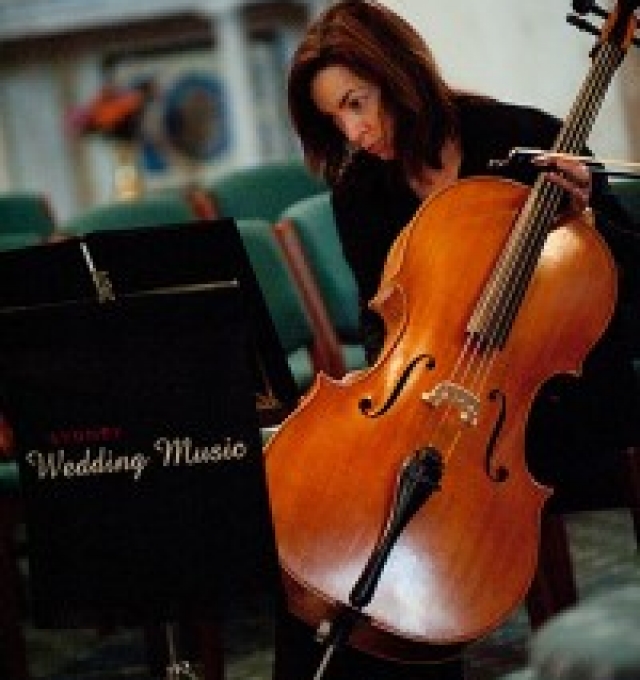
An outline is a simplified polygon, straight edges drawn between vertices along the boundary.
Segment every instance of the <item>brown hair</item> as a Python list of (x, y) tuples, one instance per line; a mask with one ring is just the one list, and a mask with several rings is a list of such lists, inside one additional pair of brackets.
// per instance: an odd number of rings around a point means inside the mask
[(307, 162), (313, 171), (323, 174), (330, 183), (336, 182), (349, 155), (344, 137), (330, 118), (318, 110), (311, 97), (311, 83), (319, 70), (332, 65), (344, 65), (359, 77), (380, 87), (383, 106), (395, 122), (394, 148), (396, 158), (408, 174), (415, 174), (425, 163), (437, 168), (441, 167), (440, 152), (445, 140), (457, 134), (458, 125), (454, 91), (443, 80), (430, 50), (422, 38), (408, 22), (374, 0), (339, 0), (318, 17), (308, 28), (293, 57), (288, 80), (288, 104), (293, 125), (300, 139)]

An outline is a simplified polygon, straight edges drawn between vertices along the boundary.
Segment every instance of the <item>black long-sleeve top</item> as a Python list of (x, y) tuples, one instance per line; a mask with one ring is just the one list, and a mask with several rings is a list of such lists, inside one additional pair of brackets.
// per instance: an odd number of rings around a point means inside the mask
[[(630, 358), (637, 343), (630, 330), (627, 308), (635, 299), (640, 301), (640, 287), (634, 277), (633, 257), (639, 257), (640, 247), (631, 222), (611, 193), (603, 175), (594, 175), (591, 202), (598, 228), (608, 244), (620, 270), (619, 305), (614, 319), (596, 348), (585, 363), (583, 377), (579, 382), (543, 391), (530, 417), (527, 446), (532, 452), (534, 473), (549, 483), (570, 486), (572, 481), (564, 478), (573, 474), (574, 455), (583, 455), (586, 446), (595, 457), (602, 450), (625, 445), (637, 437), (637, 388)], [(409, 223), (421, 202), (408, 184), (398, 164), (359, 153), (352, 161), (339, 184), (334, 187), (332, 197), (337, 226), (345, 255), (355, 275), (361, 299), (363, 340), (371, 360), (381, 346), (384, 330), (381, 320), (366, 306), (377, 291), (388, 251), (402, 228)], [(561, 126), (561, 121), (536, 109), (473, 97), (461, 97), (459, 101), (462, 162), (459, 178), (496, 174), (530, 185), (538, 173), (530, 164), (496, 170), (489, 167), (491, 159), (504, 159), (513, 147), (551, 148)], [(580, 505), (583, 501), (570, 498), (564, 505)], [(606, 485), (596, 467), (590, 469)], [(580, 458), (577, 464), (585, 468)]]

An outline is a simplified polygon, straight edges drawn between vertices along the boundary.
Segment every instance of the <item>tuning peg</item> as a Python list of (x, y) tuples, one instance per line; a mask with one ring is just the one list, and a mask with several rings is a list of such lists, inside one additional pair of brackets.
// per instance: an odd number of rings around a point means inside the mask
[[(579, 29), (597, 36), (598, 36), (602, 33), (598, 28), (581, 17), (574, 14), (568, 14), (566, 18), (567, 22), (575, 26)], [(640, 38), (635, 37), (631, 39), (631, 43), (635, 46), (640, 48)], [(574, 0), (574, 5), (576, 2), (580, 2), (583, 0)]]
[(588, 33), (598, 36), (600, 35), (600, 30), (595, 26), (589, 22), (579, 16), (575, 14), (568, 14), (566, 18), (567, 22), (575, 26), (579, 29)]
[(597, 5), (593, 0), (572, 0), (572, 7), (575, 12), (581, 15), (592, 13), (603, 18), (607, 18), (608, 13)]

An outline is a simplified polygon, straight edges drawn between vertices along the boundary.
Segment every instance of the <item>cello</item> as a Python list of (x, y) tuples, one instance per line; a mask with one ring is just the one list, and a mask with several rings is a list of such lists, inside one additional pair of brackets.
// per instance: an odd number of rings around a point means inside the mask
[[(382, 315), (388, 334), (375, 366), (336, 382), (322, 375), (268, 444), (265, 452), (267, 477), (280, 562), (290, 611), (313, 627), (328, 628), (329, 651), (346, 640), (367, 653), (409, 662), (445, 659), (498, 626), (525, 597), (535, 570), (542, 508), (552, 491), (534, 481), (525, 464), (524, 445), (528, 413), (541, 386), (555, 374), (576, 373), (612, 318), (617, 296), (617, 272), (610, 253), (587, 215), (558, 217), (563, 191), (541, 175), (531, 188), (506, 180), (487, 177), (464, 179), (428, 198), (392, 245), (372, 307)], [(636, 1), (620, 0), (606, 22), (587, 77), (551, 151), (574, 154), (583, 148), (611, 79), (634, 35)]]

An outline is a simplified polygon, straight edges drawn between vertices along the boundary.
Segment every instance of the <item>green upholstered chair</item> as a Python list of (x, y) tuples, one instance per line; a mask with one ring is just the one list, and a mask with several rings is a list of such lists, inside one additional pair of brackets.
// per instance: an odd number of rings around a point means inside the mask
[(262, 293), (295, 381), (302, 393), (311, 383), (316, 371), (313, 346), (314, 338), (301, 298), (292, 279), (281, 251), (268, 222), (255, 219), (236, 220), (236, 224)]
[[(323, 299), (330, 322), (336, 335), (344, 370), (351, 371), (363, 368), (366, 364), (364, 349), (359, 341), (359, 309), (357, 287), (353, 274), (344, 256), (337, 232), (329, 192), (324, 192), (295, 202), (282, 212), (275, 228), (293, 271), (299, 272), (307, 266)], [(305, 286), (299, 275), (297, 280), (303, 291)]]
[(187, 203), (195, 215), (203, 220), (214, 219), (218, 216), (213, 203), (207, 191), (197, 184), (190, 184), (185, 186), (160, 188), (146, 191), (144, 195), (147, 199), (163, 199), (181, 203)]
[(325, 191), (327, 187), (323, 182), (309, 173), (302, 161), (295, 159), (287, 161), (273, 162), (235, 169), (217, 178), (206, 187), (216, 212), (219, 216), (232, 217), (236, 219), (259, 218), (273, 223), (287, 206), (303, 198)]
[(12, 460), (10, 461), (3, 461), (0, 465), (0, 496), (8, 493), (13, 494), (17, 492), (19, 480), (18, 479), (18, 474), (17, 463)]
[(55, 219), (49, 203), (45, 196), (39, 193), (29, 192), (14, 192), (10, 193), (0, 194), (0, 250), (14, 249), (44, 242), (51, 238), (55, 230)]
[(634, 219), (635, 223), (640, 225), (640, 177), (637, 179), (622, 179), (611, 182), (612, 190), (620, 202)]
[(59, 229), (60, 235), (73, 236), (78, 236), (97, 231), (163, 226), (184, 223), (197, 220), (198, 216), (189, 201), (183, 196), (145, 196), (130, 200), (112, 202), (92, 207), (79, 213), (61, 224)]

